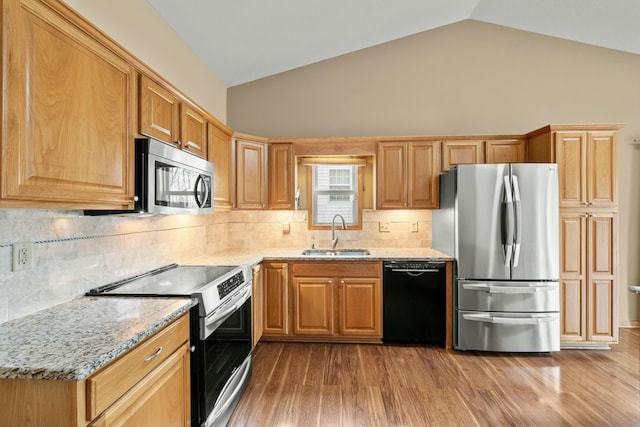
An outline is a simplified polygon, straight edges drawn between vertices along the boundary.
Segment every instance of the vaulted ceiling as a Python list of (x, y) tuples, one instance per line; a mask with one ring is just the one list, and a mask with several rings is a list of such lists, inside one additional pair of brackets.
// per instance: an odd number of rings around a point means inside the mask
[(147, 0), (226, 86), (230, 87), (355, 51), (467, 19), (476, 20), (623, 51), (640, 54), (640, 0), (179, 0)]

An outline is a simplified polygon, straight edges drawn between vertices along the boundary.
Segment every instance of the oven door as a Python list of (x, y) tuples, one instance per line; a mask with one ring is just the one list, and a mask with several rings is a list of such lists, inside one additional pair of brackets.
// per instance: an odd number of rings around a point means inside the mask
[(197, 420), (194, 416), (194, 426), (225, 426), (251, 377), (252, 370), (251, 361), (251, 297), (249, 297), (205, 339), (200, 339), (196, 347), (196, 361), (197, 367), (194, 377), (196, 384), (194, 388), (198, 397)]

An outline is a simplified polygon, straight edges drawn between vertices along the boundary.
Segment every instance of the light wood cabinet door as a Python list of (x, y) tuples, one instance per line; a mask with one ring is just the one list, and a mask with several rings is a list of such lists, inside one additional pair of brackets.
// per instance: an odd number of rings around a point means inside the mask
[(329, 277), (294, 277), (292, 280), (292, 300), (293, 334), (299, 336), (311, 336), (334, 335), (334, 299), (333, 295), (334, 279)]
[(262, 262), (264, 286), (263, 299), (264, 312), (263, 313), (263, 335), (289, 335), (289, 312), (288, 263)]
[(269, 145), (269, 207), (272, 209), (294, 209), (294, 165), (293, 144), (289, 143), (274, 143)]
[(578, 211), (574, 212), (562, 212), (560, 216), (561, 242), (561, 341), (566, 342), (573, 342), (577, 341), (610, 343), (617, 342), (617, 299), (616, 268), (617, 258), (616, 215), (612, 213), (589, 213)]
[(377, 170), (376, 174), (377, 194), (377, 206), (381, 209), (401, 209), (407, 207), (407, 143), (403, 142), (379, 142), (377, 148)]
[(89, 425), (93, 427), (126, 426), (190, 426), (190, 414), (190, 355), (189, 346), (186, 342), (180, 349), (175, 352), (149, 375), (137, 384)]
[(442, 172), (446, 172), (452, 167), (459, 164), (480, 164), (485, 163), (485, 140), (448, 140), (442, 142)]
[(240, 139), (236, 139), (236, 208), (241, 209), (262, 209), (267, 207), (268, 191), (267, 182), (268, 184), (267, 144), (262, 142), (257, 142)]
[(588, 222), (588, 265), (589, 269), (587, 303), (588, 322), (587, 327), (587, 341), (617, 342), (618, 335), (617, 322), (617, 297), (616, 274), (617, 256), (616, 252), (617, 244), (617, 227), (615, 214), (598, 213), (589, 215)]
[(180, 137), (179, 146), (186, 151), (203, 158), (207, 159), (207, 121), (203, 112), (185, 104), (181, 104), (180, 109), (181, 114)]
[(510, 140), (488, 140), (485, 142), (486, 146), (486, 164), (507, 163), (524, 163), (526, 160), (526, 148), (524, 139), (512, 139)]
[(34, 207), (133, 208), (133, 153), (134, 111), (137, 82), (134, 68), (112, 48), (113, 44), (79, 20), (76, 15), (71, 16), (62, 5), (52, 5), (31, 1), (3, 2), (3, 93), (2, 124), (2, 173), (1, 198), (15, 201), (38, 203), (20, 205)]
[(555, 137), (556, 149), (556, 158), (558, 165), (558, 179), (560, 203), (560, 208), (571, 208), (586, 207), (587, 203), (586, 198), (587, 194), (586, 185), (587, 146), (586, 141), (587, 136), (586, 132), (557, 132)]
[(586, 186), (587, 189), (586, 200), (588, 206), (597, 207), (613, 207), (617, 205), (617, 132), (610, 131), (594, 132), (587, 132), (587, 163), (586, 168), (587, 172), (586, 177), (587, 181)]
[(253, 266), (252, 273), (252, 299), (251, 303), (252, 311), (252, 347), (254, 347), (263, 335), (264, 329), (264, 278), (262, 265)]
[(339, 278), (340, 301), (339, 316), (339, 334), (345, 336), (369, 336), (373, 338), (382, 338), (382, 322), (381, 283), (380, 279), (374, 278)]
[(438, 142), (412, 142), (408, 144), (408, 162), (407, 175), (408, 173), (407, 203), (409, 208), (422, 208), (433, 209), (438, 207), (439, 197), (440, 151)]
[(414, 141), (412, 142), (379, 142), (377, 146), (377, 168), (376, 172), (377, 194), (377, 208), (382, 209), (402, 209), (406, 208), (421, 209), (438, 208), (438, 179), (440, 171), (440, 142), (426, 141)]
[(214, 163), (214, 209), (223, 211), (231, 209), (232, 203), (232, 176), (235, 169), (232, 153), (231, 132), (217, 126), (212, 123), (208, 123), (207, 126), (208, 137), (207, 135), (208, 151), (207, 149), (208, 160)]
[(175, 144), (179, 137), (180, 106), (177, 97), (170, 91), (163, 86), (155, 82), (145, 75), (140, 75), (140, 103), (139, 130), (141, 134), (169, 143)]
[(560, 303), (561, 329), (560, 333), (562, 341), (586, 341), (586, 319), (587, 309), (586, 305), (587, 277), (586, 265), (587, 259), (587, 214), (580, 212), (560, 213), (560, 274), (561, 278), (560, 285)]

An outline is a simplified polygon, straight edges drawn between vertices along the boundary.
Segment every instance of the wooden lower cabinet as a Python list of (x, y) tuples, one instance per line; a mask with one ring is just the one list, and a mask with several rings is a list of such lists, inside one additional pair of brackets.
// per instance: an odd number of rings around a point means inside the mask
[(191, 422), (190, 379), (189, 317), (187, 313), (90, 376), (80, 381), (58, 380), (0, 379), (0, 426), (34, 425), (41, 426), (189, 426)]
[(253, 266), (252, 273), (252, 305), (251, 303), (252, 311), (252, 349), (263, 335), (264, 325), (264, 307), (263, 298), (264, 290), (263, 269), (262, 265)]
[(617, 320), (616, 249), (616, 213), (597, 213), (581, 211), (573, 212), (565, 212), (560, 213), (561, 247), (561, 339), (562, 343), (603, 344), (616, 343), (618, 339)]
[(263, 336), (280, 336), (289, 334), (289, 313), (288, 264), (285, 262), (264, 262), (261, 264), (263, 272)]
[(293, 277), (291, 286), (293, 299), (292, 304), (293, 334), (300, 336), (321, 336), (334, 335), (334, 279), (330, 277)]
[(381, 262), (331, 262), (296, 262), (291, 265), (291, 315), (293, 327), (292, 335), (298, 337), (349, 339), (382, 339), (382, 299)]

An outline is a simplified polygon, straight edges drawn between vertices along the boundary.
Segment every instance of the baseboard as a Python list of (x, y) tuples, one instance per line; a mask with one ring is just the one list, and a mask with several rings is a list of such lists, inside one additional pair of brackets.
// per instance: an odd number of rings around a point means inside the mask
[(630, 320), (628, 325), (624, 325), (618, 326), (621, 328), (640, 328), (640, 321), (636, 320)]
[(611, 350), (611, 349), (608, 343), (584, 342), (561, 342), (560, 345), (561, 350)]

